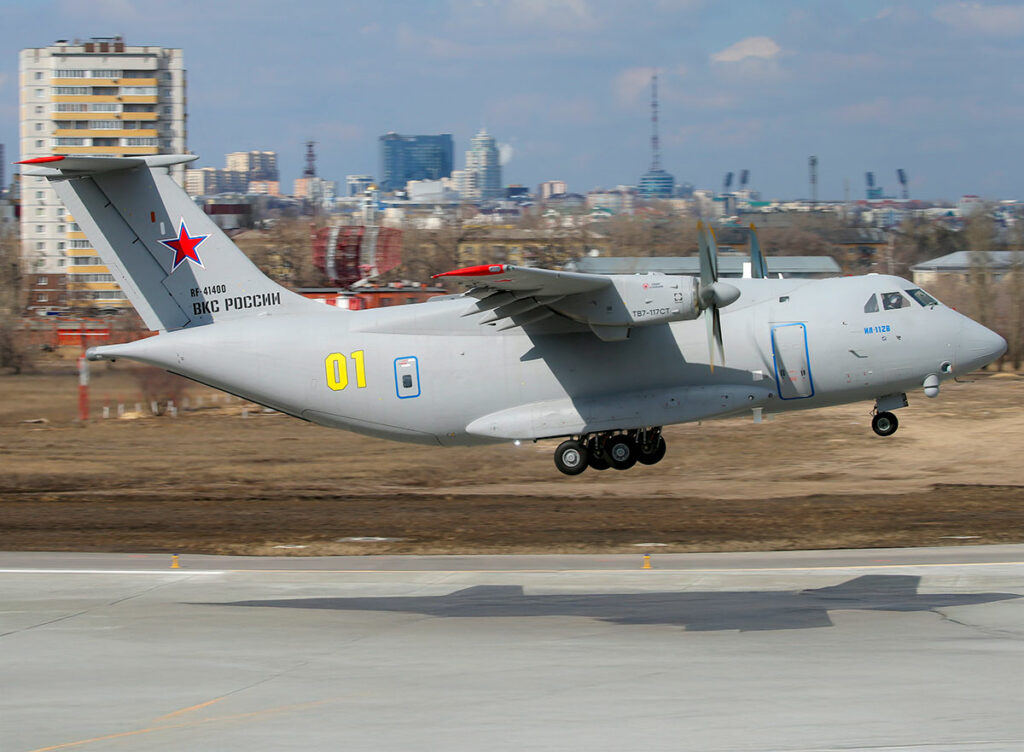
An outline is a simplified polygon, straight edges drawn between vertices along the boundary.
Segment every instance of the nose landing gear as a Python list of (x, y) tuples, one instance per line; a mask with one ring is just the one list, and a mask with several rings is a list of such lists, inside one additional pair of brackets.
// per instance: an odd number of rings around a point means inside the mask
[(613, 468), (619, 470), (629, 469), (637, 463), (652, 465), (660, 461), (666, 453), (666, 444), (659, 427), (618, 432), (603, 432), (566, 440), (557, 447), (554, 457), (555, 466), (564, 474), (575, 475), (583, 472), (588, 466), (598, 470)]
[(872, 429), (877, 435), (885, 437), (894, 434), (898, 427), (898, 420), (893, 413), (883, 411), (875, 414), (872, 420)]

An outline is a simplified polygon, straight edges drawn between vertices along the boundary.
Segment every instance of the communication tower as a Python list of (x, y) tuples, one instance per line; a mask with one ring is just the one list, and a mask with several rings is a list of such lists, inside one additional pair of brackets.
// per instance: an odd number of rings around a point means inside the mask
[(818, 175), (817, 170), (818, 162), (818, 158), (813, 155), (809, 157), (809, 172), (811, 199), (812, 208), (816, 206), (817, 202), (817, 191)]
[(639, 180), (639, 193), (645, 197), (668, 198), (674, 194), (675, 181), (673, 176), (662, 168), (660, 162), (660, 144), (658, 130), (657, 74), (653, 73), (651, 80), (652, 84), (651, 117), (652, 133), (651, 138), (652, 160), (650, 169)]
[(908, 200), (909, 198), (908, 182), (905, 170), (901, 168), (897, 170), (898, 181), (902, 187), (902, 196), (903, 200)]
[(306, 165), (303, 173), (303, 177), (308, 178), (316, 176), (315, 161), (316, 158), (314, 149), (316, 142), (312, 140), (310, 140), (305, 143), (306, 149)]

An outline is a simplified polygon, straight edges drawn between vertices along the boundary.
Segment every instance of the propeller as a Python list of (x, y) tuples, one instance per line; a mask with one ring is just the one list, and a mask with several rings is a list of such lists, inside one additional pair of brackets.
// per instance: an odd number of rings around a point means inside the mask
[(757, 279), (763, 279), (768, 278), (768, 273), (766, 260), (761, 250), (757, 234), (755, 225), (751, 222), (749, 240), (750, 246), (751, 268), (751, 277)]
[(714, 234), (711, 228), (699, 221), (698, 226), (698, 238), (700, 269), (700, 281), (698, 292), (701, 308), (706, 311), (705, 319), (707, 324), (710, 360), (710, 364), (713, 372), (717, 355), (724, 366), (724, 350), (721, 323), (720, 308), (730, 304), (740, 297), (740, 290), (732, 285), (718, 280), (717, 246)]

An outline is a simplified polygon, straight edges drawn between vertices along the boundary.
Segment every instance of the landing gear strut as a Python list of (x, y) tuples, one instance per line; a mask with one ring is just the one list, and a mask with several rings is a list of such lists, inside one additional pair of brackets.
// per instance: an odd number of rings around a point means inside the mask
[(588, 466), (597, 470), (612, 468), (619, 470), (629, 469), (638, 462), (648, 465), (654, 465), (665, 456), (666, 444), (659, 427), (619, 432), (605, 432), (572, 438), (561, 443), (555, 451), (554, 460), (556, 466), (563, 474), (576, 475), (583, 472)]

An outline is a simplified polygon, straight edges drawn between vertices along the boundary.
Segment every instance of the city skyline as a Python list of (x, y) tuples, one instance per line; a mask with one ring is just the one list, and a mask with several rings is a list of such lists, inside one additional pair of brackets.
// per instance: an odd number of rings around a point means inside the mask
[(751, 171), (750, 187), (771, 198), (809, 197), (807, 157), (819, 157), (819, 199), (834, 199), (863, 196), (865, 172), (873, 172), (888, 195), (899, 195), (895, 170), (907, 170), (911, 198), (954, 200), (963, 193), (1003, 199), (1024, 197), (1024, 178), (1010, 160), (1024, 145), (1022, 88), (1015, 75), (1024, 54), (1024, 3), (839, 1), (825, 6), (794, 0), (717, 4), (695, 0), (656, 0), (637, 10), (623, 1), (526, 0), (516, 3), (461, 0), (421, 5), (405, 1), (374, 4), (304, 2), (284, 20), (266, 0), (207, 4), (186, 0), (170, 8), (158, 3), (115, 0), (2, 3), (7, 21), (0, 33), (9, 51), (0, 64), (0, 138), (11, 162), (19, 155), (17, 50), (75, 38), (121, 34), (128, 44), (180, 47), (185, 55), (189, 86), (189, 146), (203, 165), (216, 165), (224, 153), (255, 149), (279, 152), (283, 185), (301, 173), (304, 141), (318, 141), (318, 174), (333, 180), (377, 172), (377, 138), (383, 133), (452, 133), (459, 153), (483, 126), (500, 142), (504, 182), (535, 186), (544, 180), (564, 179), (575, 192), (635, 183), (650, 163), (649, 89), (651, 72), (659, 72), (661, 163), (678, 181), (718, 190), (726, 172)]

